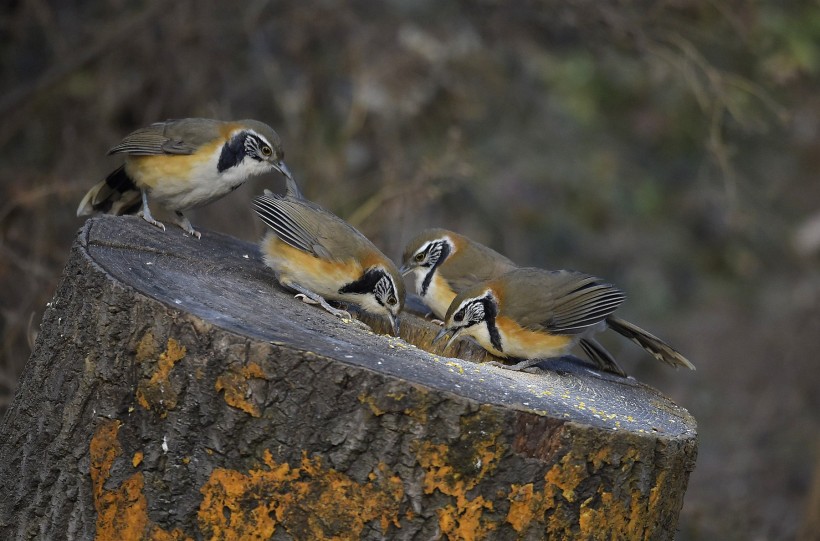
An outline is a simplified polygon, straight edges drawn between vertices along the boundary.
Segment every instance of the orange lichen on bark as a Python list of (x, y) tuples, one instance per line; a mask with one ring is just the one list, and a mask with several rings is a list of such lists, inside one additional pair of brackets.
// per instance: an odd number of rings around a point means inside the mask
[(601, 533), (607, 531), (607, 539), (615, 537), (629, 539), (653, 539), (657, 533), (655, 523), (651, 520), (654, 516), (653, 511), (640, 502), (645, 502), (640, 491), (632, 488), (628, 497), (617, 498), (612, 492), (602, 492), (597, 502), (595, 498), (590, 498), (581, 505), (579, 520), (580, 533), (583, 538), (598, 539), (602, 537)]
[(147, 537), (147, 541), (193, 541), (193, 539), (189, 537), (179, 529), (175, 529), (169, 532), (154, 524), (149, 530)]
[(506, 450), (499, 440), (501, 429), (496, 420), (482, 410), (479, 414), (461, 420), (461, 436), (458, 441), (451, 445), (422, 442), (417, 451), (417, 460), (425, 472), (423, 487), (426, 495), (438, 491), (452, 498), (451, 502), (437, 510), (440, 530), (449, 540), (462, 539), (467, 541), (484, 538), (500, 524), (484, 516), (484, 511), (494, 511), (493, 503), (480, 495), (471, 498), (466, 494), (478, 485), (497, 465)]
[(439, 522), (441, 533), (451, 540), (473, 541), (485, 539), (489, 533), (497, 528), (498, 524), (482, 517), (485, 510), (493, 511), (493, 503), (484, 499), (481, 495), (471, 500), (459, 496), (456, 505), (450, 504), (436, 510)]
[(114, 461), (121, 451), (117, 435), (122, 422), (115, 420), (105, 420), (96, 430), (90, 444), (90, 475), (92, 480), (93, 494), (96, 508), (99, 513), (104, 490), (104, 486)]
[(110, 472), (115, 460), (123, 453), (118, 438), (118, 434), (121, 424), (119, 420), (105, 420), (95, 431), (90, 444), (90, 473), (92, 484), (94, 504), (97, 515), (95, 539), (101, 541), (129, 541), (133, 540), (178, 541), (189, 539), (178, 529), (168, 532), (150, 521), (147, 512), (147, 502), (143, 493), (144, 481), (142, 473), (136, 472), (122, 482), (118, 488), (106, 490), (105, 485), (110, 476)]
[(375, 416), (379, 417), (388, 412), (377, 405), (376, 397), (363, 393), (358, 396), (359, 402), (367, 406)]
[(395, 391), (382, 394), (372, 395), (363, 392), (358, 397), (359, 402), (367, 406), (374, 415), (378, 417), (389, 413), (405, 415), (419, 424), (426, 424), (428, 418), (431, 405), (428, 400), (428, 393), (421, 389), (413, 389), (412, 393)]
[[(174, 339), (170, 337), (167, 342), (166, 350), (160, 355), (155, 368), (149, 378), (141, 380), (137, 386), (136, 397), (139, 404), (146, 409), (152, 409), (163, 417), (167, 415), (167, 410), (173, 409), (176, 405), (177, 399), (177, 393), (170, 384), (169, 377), (174, 365), (186, 356), (186, 348)], [(154, 356), (153, 337), (149, 332), (141, 341), (137, 348), (137, 361), (144, 362), (150, 360)]]
[[(519, 489), (511, 491), (509, 497), (510, 501), (519, 500), (515, 505), (511, 504), (507, 520), (519, 534), (529, 529), (533, 522), (542, 526), (547, 536), (558, 538), (577, 535), (579, 524), (574, 517), (575, 513), (573, 504), (577, 497), (576, 489), (581, 482), (589, 478), (586, 457), (577, 457), (571, 452), (563, 457), (560, 462), (552, 466), (544, 475), (544, 489), (540, 492)], [(599, 528), (599, 533), (612, 531), (609, 524), (593, 521)], [(587, 504), (588, 500), (582, 504), (581, 509)]]
[(567, 502), (574, 502), (576, 498), (576, 494), (575, 490), (580, 483), (589, 476), (585, 460), (577, 460), (573, 453), (567, 453), (559, 463), (552, 466), (545, 476), (546, 485), (544, 491), (552, 497), (558, 490)]
[(358, 483), (342, 473), (323, 467), (321, 457), (310, 458), (304, 452), (300, 466), (292, 467), (286, 463), (278, 464), (267, 450), (263, 456), (264, 467), (250, 470), (246, 474), (234, 470), (216, 469), (201, 490), (204, 497), (198, 513), (200, 529), (206, 539), (268, 539), (280, 524), (294, 539), (327, 540), (359, 539), (366, 524), (377, 519), (384, 534), (391, 525), (399, 526), (399, 505), (404, 495), (402, 482), (398, 476), (390, 473), (386, 465), (380, 464), (365, 483)]
[[(603, 448), (588, 457), (569, 453), (545, 473), (543, 490), (537, 491), (533, 483), (522, 485), (512, 485), (508, 498), (510, 505), (506, 520), (516, 532), (522, 533), (532, 528), (541, 528), (547, 538), (576, 537), (586, 539), (638, 539), (651, 538), (655, 530), (651, 519), (659, 514), (657, 507), (661, 499), (659, 495), (667, 489), (666, 473), (662, 471), (649, 490), (648, 502), (641, 490), (633, 485), (621, 487), (605, 487), (602, 483), (594, 488), (594, 492), (581, 503), (578, 512), (574, 511), (574, 505), (578, 498), (578, 488), (581, 483), (595, 477), (595, 473), (610, 462), (620, 466), (622, 471), (628, 473), (639, 464), (639, 453), (632, 448), (621, 457), (612, 457), (611, 449)], [(590, 487), (585, 487), (584, 492), (588, 494)]]
[(254, 417), (260, 417), (261, 414), (259, 406), (248, 400), (249, 392), (248, 380), (253, 378), (262, 379), (267, 379), (265, 372), (257, 363), (252, 362), (244, 366), (238, 367), (231, 367), (229, 370), (218, 377), (215, 384), (215, 388), (217, 392), (224, 391), (223, 396), (226, 403), (231, 406), (247, 413)]
[(534, 486), (532, 482), (524, 485), (512, 484), (508, 498), (510, 502), (509, 510), (506, 519), (511, 525), (516, 532), (521, 532), (528, 528), (534, 519), (537, 520), (541, 518), (546, 510), (544, 503), (544, 496), (542, 492), (534, 493)]

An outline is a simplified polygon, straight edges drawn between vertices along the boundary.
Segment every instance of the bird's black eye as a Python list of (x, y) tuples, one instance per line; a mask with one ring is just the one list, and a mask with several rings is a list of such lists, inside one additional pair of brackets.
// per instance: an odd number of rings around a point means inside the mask
[(272, 155), (272, 148), (266, 145), (261, 146), (261, 152), (263, 156), (268, 157)]
[(394, 306), (397, 302), (397, 301), (396, 297), (391, 295), (387, 300), (387, 303), (392, 306), (393, 304)]
[(455, 322), (459, 322), (463, 321), (464, 317), (464, 316), (463, 312), (458, 312), (454, 315), (453, 319)]
[(420, 262), (424, 260), (425, 256), (426, 255), (422, 252), (418, 253), (417, 253), (414, 258), (416, 262)]

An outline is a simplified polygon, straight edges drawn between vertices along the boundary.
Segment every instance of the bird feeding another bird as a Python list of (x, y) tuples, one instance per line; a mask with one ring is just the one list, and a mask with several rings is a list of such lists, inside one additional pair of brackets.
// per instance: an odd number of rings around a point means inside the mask
[(164, 231), (166, 226), (154, 218), (149, 207), (149, 200), (174, 213), (175, 223), (191, 236), (201, 237), (182, 212), (206, 205), (240, 187), (248, 178), (275, 170), (285, 176), (289, 191), (298, 194), (299, 190), (284, 160), (284, 153), (279, 135), (269, 126), (256, 120), (224, 121), (200, 118), (190, 118), (155, 123), (145, 128), (139, 129), (126, 136), (121, 142), (109, 150), (108, 154), (125, 154), (124, 163), (86, 193), (77, 210), (78, 216), (100, 213), (118, 215), (135, 214)]

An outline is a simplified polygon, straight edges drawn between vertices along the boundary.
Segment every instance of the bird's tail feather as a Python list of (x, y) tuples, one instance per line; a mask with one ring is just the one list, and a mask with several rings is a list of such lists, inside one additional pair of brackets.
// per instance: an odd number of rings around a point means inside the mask
[(628, 376), (618, 364), (612, 355), (598, 342), (591, 338), (587, 337), (580, 340), (579, 345), (590, 359), (601, 369), (625, 377)]
[(141, 201), (141, 192), (126, 173), (124, 167), (123, 165), (113, 172), (104, 180), (93, 187), (85, 194), (77, 209), (77, 217), (98, 213), (104, 213), (118, 215), (133, 213), (140, 209)]
[(606, 320), (608, 327), (642, 347), (657, 359), (670, 365), (676, 367), (682, 366), (695, 371), (695, 366), (676, 350), (662, 340), (648, 332), (624, 320), (610, 316)]

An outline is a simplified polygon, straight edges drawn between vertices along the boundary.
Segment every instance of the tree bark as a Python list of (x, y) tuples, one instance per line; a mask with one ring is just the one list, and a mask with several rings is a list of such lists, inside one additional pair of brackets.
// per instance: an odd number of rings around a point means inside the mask
[[(458, 347), (462, 359), (445, 357), (428, 343), (438, 327), (416, 316), (402, 315), (402, 340), (365, 331), (299, 301), (278, 286), (253, 245), (206, 230), (199, 241), (171, 228), (164, 233), (135, 217), (90, 219), (80, 232), (12, 404), (0, 427), (0, 539), (416, 539), (672, 539), (696, 452), (695, 420), (683, 409), (644, 384), (594, 371), (578, 360), (552, 360), (541, 374), (515, 373), (477, 363), (485, 354), (467, 342)], [(375, 318), (363, 318), (383, 331), (387, 325)]]

